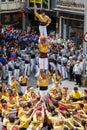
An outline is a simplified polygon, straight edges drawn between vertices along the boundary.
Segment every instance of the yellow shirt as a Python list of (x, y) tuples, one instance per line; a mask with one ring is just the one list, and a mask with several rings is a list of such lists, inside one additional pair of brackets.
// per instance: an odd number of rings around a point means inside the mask
[(10, 86), (11, 89), (16, 88), (14, 89), (18, 90), (18, 87), (19, 83), (15, 80), (11, 80), (10, 85)]
[(53, 93), (55, 89), (57, 92), (61, 92), (61, 90), (60, 86), (56, 87), (57, 86), (53, 86), (52, 88), (51, 86), (50, 93)]
[(28, 118), (24, 115), (20, 117), (19, 116), (20, 122), (20, 126), (22, 126), (24, 128), (28, 128), (29, 124), (29, 122), (27, 120), (30, 118), (26, 119)]
[(19, 119), (20, 118), (25, 115), (26, 111), (23, 110), (23, 108), (20, 108), (18, 114)]
[(8, 122), (7, 126), (7, 130), (12, 130), (13, 126), (14, 128), (14, 123), (12, 123)]
[(31, 96), (31, 92), (26, 90), (24, 96), (25, 94), (25, 96), (28, 101)]
[(52, 77), (52, 80), (55, 84), (55, 82), (59, 82), (60, 83), (62, 79), (62, 76), (58, 75), (56, 77), (55, 72)]
[(3, 126), (7, 126), (7, 124), (9, 121), (9, 119), (5, 118), (3, 120)]
[(20, 76), (19, 81), (22, 85), (23, 84), (28, 83), (26, 82), (30, 79), (26, 76), (22, 77), (24, 76)]
[(6, 109), (2, 108), (2, 116), (5, 117), (6, 117), (8, 113), (8, 109)]
[(45, 79), (40, 76), (42, 75), (39, 75), (38, 80), (38, 86), (44, 87), (49, 85), (49, 81), (50, 77), (48, 74), (48, 77), (47, 75)]
[(40, 22), (48, 23), (47, 24), (48, 26), (51, 22), (51, 19), (46, 15), (42, 16), (42, 14), (38, 14), (37, 10), (35, 9), (34, 11), (35, 15), (38, 19)]
[(41, 116), (37, 118), (36, 115), (36, 113), (34, 113), (33, 117), (33, 121), (36, 120), (37, 122), (35, 125), (32, 121), (30, 125), (31, 125), (33, 129), (31, 130), (36, 130), (37, 127), (39, 129), (37, 130), (41, 130), (43, 126), (44, 120), (44, 110), (40, 111), (42, 112), (42, 115)]
[(7, 101), (7, 96), (2, 95), (2, 97), (0, 97), (0, 102), (3, 98), (4, 99)]
[(48, 52), (49, 44), (47, 43), (43, 45), (40, 43), (39, 42), (38, 47), (40, 52), (43, 53), (47, 53)]
[(76, 92), (73, 90), (70, 95), (72, 97), (76, 99), (78, 99), (82, 97), (82, 93), (80, 91)]
[(16, 104), (16, 102), (15, 98), (11, 97), (13, 98), (8, 98), (8, 102), (7, 105), (8, 103), (8, 107), (11, 107)]
[(84, 103), (84, 108), (87, 109), (87, 103)]
[(64, 125), (59, 125), (61, 126), (54, 126), (54, 130), (64, 130)]

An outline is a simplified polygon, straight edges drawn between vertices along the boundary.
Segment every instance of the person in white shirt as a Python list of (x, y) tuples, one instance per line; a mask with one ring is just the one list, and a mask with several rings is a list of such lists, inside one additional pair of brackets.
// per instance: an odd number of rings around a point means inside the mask
[(80, 66), (80, 62), (81, 61), (77, 60), (75, 65), (74, 66), (73, 71), (75, 74), (76, 81), (76, 85), (79, 85), (80, 88), (81, 85), (81, 76), (83, 71), (81, 65)]

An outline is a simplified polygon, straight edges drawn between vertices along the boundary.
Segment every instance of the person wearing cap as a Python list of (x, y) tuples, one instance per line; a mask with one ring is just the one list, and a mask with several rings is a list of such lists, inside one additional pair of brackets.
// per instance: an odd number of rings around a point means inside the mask
[(81, 91), (79, 91), (77, 87), (74, 87), (74, 91), (73, 89), (71, 93), (70, 92), (70, 97), (74, 98), (73, 99), (73, 101), (76, 101), (81, 100), (81, 99), (83, 95)]
[(50, 22), (51, 24), (51, 18), (50, 20), (49, 16), (46, 15), (44, 10), (41, 11), (41, 13), (40, 15), (37, 11), (37, 6), (35, 5), (34, 9), (34, 13), (36, 17), (37, 17), (40, 22), (39, 29), (40, 33), (40, 37), (41, 36), (47, 37), (47, 28), (45, 27), (49, 26)]
[(49, 47), (49, 43), (46, 43), (46, 38), (45, 37), (41, 37), (40, 40), (39, 44), (38, 42), (39, 53), (40, 51), (39, 60), (39, 66), (40, 70), (48, 70), (48, 53), (47, 55)]

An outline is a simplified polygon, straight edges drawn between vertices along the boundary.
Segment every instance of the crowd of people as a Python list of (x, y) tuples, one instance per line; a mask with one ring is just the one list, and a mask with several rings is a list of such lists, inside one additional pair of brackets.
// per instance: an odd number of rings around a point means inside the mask
[[(63, 40), (61, 37), (57, 39), (55, 34), (49, 34), (47, 38), (43, 37), (40, 37), (38, 33), (34, 31), (28, 32), (12, 28), (14, 27), (10, 27), (2, 30), (0, 37), (0, 83), (1, 81), (0, 90), (0, 114), (1, 118), (2, 130), (52, 130), (50, 129), (57, 130), (87, 130), (87, 89), (84, 89), (84, 93), (80, 92), (78, 88), (82, 86), (82, 75), (87, 73), (87, 55), (83, 50), (82, 46), (77, 46), (75, 42), (71, 39)], [(71, 81), (75, 81), (78, 86), (73, 88), (75, 89), (71, 92), (69, 92), (67, 87), (61, 88), (62, 81), (67, 79)], [(35, 92), (34, 87), (29, 85), (29, 77), (33, 74), (37, 79), (37, 84), (38, 90)], [(48, 92), (49, 81), (51, 77), (52, 79), (53, 85)]]

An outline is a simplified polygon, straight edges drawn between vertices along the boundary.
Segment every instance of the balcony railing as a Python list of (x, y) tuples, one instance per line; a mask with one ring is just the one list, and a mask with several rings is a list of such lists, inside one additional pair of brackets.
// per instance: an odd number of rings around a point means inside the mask
[(0, 10), (3, 11), (16, 10), (20, 9), (21, 7), (20, 0), (16, 0), (18, 1), (10, 2), (1, 2), (0, 5)]
[(68, 7), (77, 8), (84, 8), (84, 0), (55, 0), (57, 1), (56, 6), (56, 7), (60, 6), (64, 6), (70, 8)]

